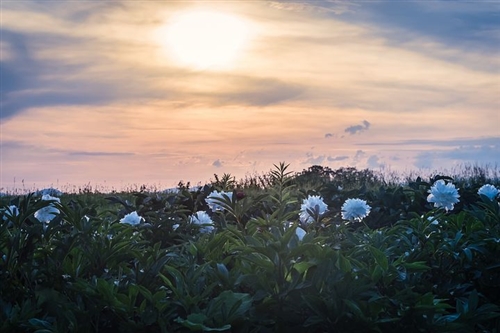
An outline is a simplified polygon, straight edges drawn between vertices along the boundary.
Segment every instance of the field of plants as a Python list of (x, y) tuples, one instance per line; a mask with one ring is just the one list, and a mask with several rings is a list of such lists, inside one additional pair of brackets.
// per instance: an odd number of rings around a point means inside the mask
[(479, 168), (459, 176), (434, 175), (427, 177), (409, 177), (403, 181), (388, 181), (373, 171), (344, 168), (336, 170), (315, 166), (298, 173), (290, 172), (286, 164), (280, 163), (266, 175), (237, 181), (227, 173), (204, 186), (193, 188), (181, 182), (176, 190), (103, 193), (87, 191), (64, 193), (51, 189), (20, 195), (0, 196), (0, 332), (188, 332), (192, 331), (249, 332), (500, 332), (500, 179)]

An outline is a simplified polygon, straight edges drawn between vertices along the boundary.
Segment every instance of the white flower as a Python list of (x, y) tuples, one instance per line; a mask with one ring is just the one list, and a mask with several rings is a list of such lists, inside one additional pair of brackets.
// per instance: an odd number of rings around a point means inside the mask
[(36, 191), (35, 194), (37, 195), (41, 195), (60, 196), (63, 194), (60, 190), (50, 187), (51, 188), (47, 188), (40, 190)]
[(213, 231), (214, 229), (213, 222), (209, 215), (204, 211), (198, 211), (190, 217), (190, 222), (199, 226), (201, 227), (199, 229), (200, 233), (209, 233)]
[(140, 224), (140, 223), (143, 218), (141, 216), (140, 217), (136, 211), (133, 212), (128, 214), (123, 217), (120, 221), (120, 223), (132, 225), (136, 225)]
[(300, 227), (297, 227), (296, 230), (296, 234), (299, 240), (302, 241), (303, 237), (306, 235), (306, 231)]
[(494, 200), (499, 194), (500, 192), (495, 186), (488, 184), (484, 185), (477, 191), (478, 195), (484, 195), (490, 199), (490, 200)]
[(231, 201), (233, 193), (231, 192), (223, 192), (225, 191), (219, 192), (215, 190), (213, 190), (205, 200), (211, 210), (214, 212), (218, 210), (223, 210), (223, 208), (220, 204), (220, 201), (215, 199), (220, 199), (225, 200), (224, 195), (228, 196)]
[(181, 225), (179, 224), (176, 224), (172, 225), (172, 227), (173, 231), (177, 230), (177, 228)]
[[(55, 216), (56, 215), (60, 213), (60, 212), (52, 203), (47, 206), (40, 209), (35, 212), (34, 217), (40, 221), (41, 222), (45, 222), (47, 223), (51, 221)], [(48, 194), (44, 194), (41, 199), (41, 200), (48, 201), (54, 201), (60, 203), (60, 199), (56, 197), (51, 196)]]
[(430, 194), (428, 195), (427, 200), (430, 203), (434, 203), (434, 207), (440, 208), (441, 207), (445, 209), (446, 211), (453, 210), (455, 204), (459, 202), (459, 198), (460, 196), (456, 187), (451, 183), (446, 184), (442, 179), (435, 182), (429, 191)]
[(344, 220), (355, 220), (360, 221), (364, 218), (369, 215), (371, 208), (365, 200), (355, 198), (355, 199), (350, 198), (345, 201), (341, 208), (341, 215)]
[(12, 218), (18, 215), (19, 215), (19, 211), (18, 207), (14, 205), (11, 205), (7, 208), (2, 210), (4, 214), (3, 219), (5, 221), (9, 219), (9, 217)]
[(302, 223), (311, 223), (314, 221), (314, 217), (309, 214), (308, 210), (319, 213), (317, 215), (322, 215), (328, 210), (326, 205), (323, 200), (320, 196), (313, 196), (309, 195), (307, 199), (304, 199), (301, 205), (300, 213), (299, 218)]

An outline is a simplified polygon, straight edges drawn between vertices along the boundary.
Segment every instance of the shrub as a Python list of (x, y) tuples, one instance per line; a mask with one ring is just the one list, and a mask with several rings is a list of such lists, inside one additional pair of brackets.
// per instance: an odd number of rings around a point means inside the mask
[[(451, 209), (435, 208), (428, 192), (436, 181), (453, 179), (439, 175), (425, 181), (420, 178), (402, 185), (384, 183), (373, 174), (347, 169), (343, 172), (314, 168), (305, 175), (293, 175), (283, 162), (270, 171), (268, 187), (248, 190), (239, 186), (227, 175), (206, 186), (193, 190), (187, 187), (174, 192), (148, 193), (142, 191), (106, 197), (88, 194), (62, 196), (59, 203), (33, 194), (13, 197), (0, 209), (0, 278), (2, 282), (0, 293), (0, 331), (53, 332), (138, 332), (238, 331), (243, 332), (498, 332), (500, 321), (500, 208), (498, 197), (477, 194), (483, 184), (456, 182), (461, 200)], [(43, 223), (34, 217), (36, 212), (50, 206), (54, 217)], [(351, 208), (362, 209), (361, 215), (342, 215), (341, 208), (350, 199)], [(208, 233), (193, 220), (193, 215), (214, 225)], [(208, 200), (218, 208), (211, 210), (206, 200), (214, 190), (230, 193)], [(134, 212), (133, 224), (120, 223), (126, 215)], [(301, 214), (308, 217), (308, 223), (301, 223)], [(304, 180), (313, 173), (312, 184)]]

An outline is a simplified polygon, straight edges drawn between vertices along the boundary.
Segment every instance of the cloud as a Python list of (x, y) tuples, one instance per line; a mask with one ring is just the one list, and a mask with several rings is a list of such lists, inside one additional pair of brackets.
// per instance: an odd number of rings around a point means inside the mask
[(500, 23), (498, 19), (499, 9), (497, 3), (489, 1), (480, 2), (450, 1), (408, 1), (395, 5), (392, 1), (380, 2), (365, 1), (354, 10), (339, 16), (344, 21), (363, 23), (373, 27), (376, 31), (393, 43), (400, 44), (423, 37), (429, 37), (440, 43), (447, 45), (455, 49), (459, 48), (468, 52), (472, 49), (483, 51), (497, 52), (497, 47), (500, 37), (495, 31), (500, 27)]
[(368, 168), (375, 169), (377, 169), (385, 167), (385, 164), (380, 162), (379, 160), (380, 160), (378, 156), (374, 155), (371, 155), (367, 160), (367, 162)]
[[(58, 30), (37, 34), (36, 38), (26, 32), (10, 30), (8, 26), (2, 27), (2, 36), (1, 51), (8, 56), (1, 58), (0, 67), (2, 74), (2, 94), (0, 120), (9, 119), (28, 109), (48, 106), (75, 105), (101, 106), (117, 102), (171, 99), (181, 101), (184, 107), (202, 103), (209, 106), (232, 105), (268, 106), (299, 98), (308, 88), (304, 85), (271, 77), (257, 77), (252, 74), (236, 74), (209, 72), (198, 72), (170, 66), (159, 66), (126, 58), (130, 52), (148, 52), (148, 46), (143, 46), (144, 50), (137, 51), (137, 45), (127, 44), (120, 40), (103, 40), (92, 35), (86, 36), (79, 34), (63, 34)], [(110, 50), (108, 43), (113, 43), (114, 49)]]
[(215, 160), (212, 164), (212, 166), (217, 167), (215, 168), (219, 168), (223, 166), (223, 162), (219, 159)]
[(475, 145), (461, 146), (457, 148), (447, 151), (439, 151), (438, 154), (439, 157), (461, 162), (464, 161), (471, 161), (475, 163), (489, 163), (496, 158), (496, 162), (500, 163), (500, 144), (495, 145)]
[[(95, 58), (100, 54), (103, 58), (93, 62), (89, 59), (83, 60), (78, 60), (77, 53), (64, 56), (67, 47), (73, 47), (74, 53), (89, 44), (86, 39), (76, 36), (66, 36), (47, 34), (36, 35), (36, 42), (32, 36), (2, 28), (3, 45), (9, 50), (10, 56), (0, 62), (0, 68), (2, 72), (2, 95), (0, 119), (8, 119), (27, 109), (47, 106), (70, 105), (102, 105), (119, 100), (121, 101), (136, 98), (168, 96), (168, 92), (158, 90), (147, 84), (132, 72), (122, 71), (120, 67), (115, 64), (105, 64), (106, 57), (98, 43), (88, 48), (93, 50)], [(85, 55), (87, 49), (82, 49), (80, 57)], [(50, 57), (39, 55), (54, 52)]]
[[(14, 54), (10, 63), (2, 64), (7, 80), (12, 86), (3, 96), (3, 118), (8, 118), (25, 109), (57, 105), (102, 105), (120, 101), (151, 99), (169, 99), (182, 101), (189, 105), (201, 102), (207, 105), (235, 104), (245, 106), (269, 106), (291, 101), (305, 101), (309, 104), (324, 103), (338, 107), (372, 110), (419, 110), (426, 106), (450, 106), (465, 102), (490, 101), (476, 92), (484, 90), (473, 85), (479, 79), (460, 68), (451, 68), (440, 62), (431, 62), (427, 57), (442, 51), (459, 64), (467, 53), (438, 45), (426, 50), (425, 57), (415, 56), (422, 43), (417, 43), (411, 47), (412, 53), (407, 52), (407, 44), (390, 45), (391, 34), (383, 35), (383, 30), (365, 29), (355, 23), (373, 9), (375, 18), (381, 16), (387, 19), (379, 5), (357, 4), (353, 6), (343, 1), (290, 3), (285, 1), (274, 1), (275, 6), (304, 8), (321, 7), (331, 10), (354, 7), (357, 11), (331, 17), (308, 13), (301, 26), (309, 30), (299, 32), (291, 27), (294, 13), (282, 13), (285, 19), (280, 27), (288, 29), (274, 42), (261, 36), (266, 49), (273, 47), (270, 54), (249, 54), (254, 64), (262, 60), (270, 67), (260, 65), (222, 74), (184, 70), (172, 66), (166, 58), (153, 60), (151, 56), (158, 48), (144, 38), (151, 26), (161, 24), (160, 10), (151, 13), (152, 6), (143, 5), (138, 18), (123, 20), (121, 16), (126, 12), (140, 9), (136, 5), (126, 2), (108, 5), (86, 3), (68, 7), (60, 4), (52, 4), (48, 7), (24, 5), (30, 16), (30, 20), (44, 22), (40, 32), (34, 37), (36, 27), (33, 23), (21, 25), (14, 22), (27, 13), (20, 12), (3, 23), (3, 32), (18, 34), (13, 38), (5, 37), (5, 42)], [(321, 71), (326, 78), (343, 63), (347, 74), (339, 79), (342, 85), (306, 74)], [(391, 71), (395, 68), (401, 68), (405, 74), (402, 80), (399, 72), (395, 78)], [(301, 51), (321, 47), (323, 51), (316, 54)], [(356, 124), (348, 132), (360, 133), (363, 129)], [(410, 13), (412, 5), (397, 6), (403, 15), (406, 7)], [(317, 29), (318, 23), (325, 24), (327, 34)], [(496, 28), (492, 15), (488, 15), (488, 25)], [(463, 80), (456, 82), (454, 74), (458, 69)], [(470, 63), (486, 63), (484, 56), (480, 61), (475, 57)], [(114, 26), (113, 33), (105, 34), (109, 26)], [(418, 7), (418, 12), (422, 14), (429, 9)], [(358, 80), (361, 73), (370, 80)], [(181, 5), (170, 4), (159, 9), (163, 9)], [(83, 25), (92, 27), (88, 29), (78, 29)], [(471, 19), (479, 30), (478, 21)], [(343, 31), (333, 36), (331, 31)], [(333, 47), (323, 50), (327, 43)], [(437, 79), (428, 81), (428, 75)], [(418, 68), (428, 68), (427, 72)]]
[(67, 157), (81, 157), (85, 158), (90, 157), (98, 157), (102, 156), (117, 157), (123, 156), (124, 157), (136, 155), (135, 153), (131, 152), (104, 151), (77, 150), (54, 148), (41, 145), (32, 144), (17, 140), (3, 140), (1, 144), (2, 153), (9, 154), (15, 153), (21, 150), (27, 152), (34, 153), (38, 155), (51, 154), (61, 155)]
[(360, 160), (367, 154), (365, 152), (361, 150), (357, 150), (353, 158), (353, 162), (357, 163), (361, 161)]
[(334, 136), (332, 133), (327, 133), (323, 136), (326, 138), (330, 138)]
[(361, 132), (365, 129), (364, 126), (360, 125), (354, 125), (345, 129), (345, 132), (350, 134), (353, 135), (359, 132)]
[(483, 165), (488, 164), (500, 164), (500, 144), (489, 145), (488, 143), (484, 145), (466, 145), (457, 147), (453, 149), (433, 149), (433, 151), (423, 151), (416, 155), (414, 163), (414, 166), (424, 169), (429, 169), (433, 167), (437, 167), (439, 162), (439, 167), (468, 163)]
[(273, 105), (299, 97), (307, 88), (299, 84), (289, 83), (276, 79), (270, 78), (256, 78), (249, 76), (240, 76), (236, 77), (226, 76), (224, 80), (226, 86), (222, 92), (215, 94), (216, 98), (221, 100), (225, 103), (232, 103), (236, 102), (254, 106), (266, 106)]
[(371, 124), (368, 121), (364, 120), (362, 121), (362, 125), (355, 125), (347, 127), (344, 131), (345, 132), (350, 134), (351, 135), (352, 135), (366, 131), (369, 129)]
[(67, 155), (72, 156), (80, 156), (84, 157), (93, 156), (131, 156), (135, 155), (135, 153), (127, 152), (113, 152), (93, 151), (62, 151), (60, 152), (65, 152)]
[(494, 146), (500, 146), (500, 137), (480, 137), (478, 138), (462, 138), (440, 139), (417, 139), (403, 140), (391, 142), (366, 142), (356, 144), (358, 145), (381, 145), (379, 146), (386, 145), (390, 146), (393, 145), (397, 146), (402, 145), (406, 146), (409, 145), (420, 145), (443, 146), (479, 146), (483, 145)]
[(345, 155), (341, 155), (343, 156), (328, 156), (327, 159), (330, 163), (331, 162), (340, 161), (348, 159), (349, 157)]
[(414, 161), (414, 166), (420, 169), (430, 169), (433, 167), (435, 158), (436, 158), (435, 154), (432, 152), (423, 152), (418, 154), (417, 154)]
[(324, 155), (320, 155), (315, 157), (313, 153), (309, 152), (305, 154), (308, 158), (300, 164), (314, 165), (318, 165), (324, 162), (326, 158), (326, 156)]
[(339, 15), (351, 11), (351, 7), (356, 6), (354, 3), (349, 3), (344, 1), (332, 0), (326, 0), (322, 1), (309, 1), (299, 2), (277, 1), (273, 1), (269, 2), (269, 6), (276, 9), (291, 11), (302, 12), (335, 13), (333, 14)]

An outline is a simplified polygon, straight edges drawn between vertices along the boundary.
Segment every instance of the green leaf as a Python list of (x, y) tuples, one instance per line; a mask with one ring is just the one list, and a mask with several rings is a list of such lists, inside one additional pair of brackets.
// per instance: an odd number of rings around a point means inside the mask
[(409, 271), (417, 272), (421, 272), (426, 271), (430, 269), (430, 267), (425, 264), (427, 262), (423, 261), (414, 261), (416, 262), (406, 263), (402, 263), (402, 266), (406, 268)]
[(388, 261), (387, 257), (383, 252), (376, 248), (372, 246), (370, 246), (370, 251), (374, 257), (375, 261), (384, 272), (388, 270)]
[(326, 303), (325, 304), (325, 299), (317, 295), (311, 294), (313, 295), (303, 295), (302, 298), (303, 300), (311, 311), (317, 315), (321, 320), (325, 320), (328, 317), (329, 313), (328, 307)]
[(382, 276), (384, 272), (380, 265), (376, 265), (371, 275), (371, 279), (375, 282), (378, 282)]
[(137, 287), (140, 292), (148, 301), (153, 302), (153, 296), (151, 292), (145, 287), (141, 285), (137, 285)]
[(472, 262), (473, 256), (471, 250), (468, 248), (464, 248), (463, 251), (466, 257), (469, 262)]
[(226, 282), (228, 281), (229, 277), (229, 273), (225, 265), (221, 263), (217, 263), (217, 270), (220, 277)]
[(160, 290), (153, 295), (152, 300), (154, 305), (155, 305), (161, 301), (166, 298), (166, 291), (164, 290)]
[(468, 307), (469, 311), (475, 311), (478, 305), (478, 295), (477, 290), (474, 289), (474, 290), (470, 292), (468, 299)]
[(301, 274), (302, 274), (307, 271), (310, 267), (316, 266), (316, 264), (308, 261), (304, 261), (296, 263), (293, 266), (295, 270)]
[(137, 296), (139, 293), (139, 288), (134, 284), (130, 284), (128, 290), (129, 306), (132, 307), (134, 306), (137, 298)]
[(343, 301), (352, 312), (359, 318), (363, 318), (364, 316), (362, 311), (358, 305), (354, 302), (350, 300), (346, 299), (343, 299)]
[(194, 313), (187, 316), (187, 320), (188, 320), (192, 323), (199, 324), (203, 324), (203, 323), (207, 318), (207, 316), (202, 313)]
[(114, 287), (107, 282), (106, 280), (99, 278), (97, 280), (96, 286), (97, 292), (105, 297), (105, 299), (109, 300), (114, 299), (113, 292)]
[(140, 305), (139, 308), (139, 313), (141, 313), (145, 311), (147, 305), (147, 301), (145, 300), (143, 300)]
[(188, 315), (188, 319), (183, 319), (179, 317), (175, 320), (177, 322), (188, 328), (192, 331), (202, 331), (204, 327), (203, 323), (206, 318), (207, 318), (204, 314), (200, 313), (194, 313), (196, 314), (192, 314)]
[(179, 297), (183, 297), (184, 293), (184, 286), (185, 280), (181, 272), (175, 268), (170, 266), (165, 265), (164, 268), (169, 274), (171, 276), (172, 276), (175, 283), (172, 283), (172, 281), (160, 273), (158, 274), (163, 281), (172, 288), (172, 289)]
[(337, 260), (338, 266), (343, 272), (347, 273), (351, 272), (352, 268), (350, 261), (341, 254), (338, 257), (338, 262)]
[(49, 322), (35, 318), (32, 318), (28, 320), (30, 324), (35, 327), (40, 327), (44, 328), (48, 330), (48, 332), (52, 332), (52, 326)]
[(241, 321), (245, 319), (247, 313), (252, 305), (252, 299), (249, 294), (241, 293), (237, 293), (227, 290), (222, 292), (219, 296), (211, 300), (205, 313), (208, 318), (210, 318), (210, 322), (214, 325), (219, 326), (230, 324), (237, 320)]
[(126, 308), (130, 306), (129, 305), (131, 302), (129, 296), (128, 296), (124, 294), (119, 293), (117, 294), (116, 295), (116, 299), (119, 304), (120, 302), (120, 305)]
[(185, 327), (190, 329), (190, 331), (202, 331), (206, 332), (211, 331), (225, 331), (230, 329), (232, 325), (225, 325), (220, 327), (214, 328), (208, 327), (203, 324), (208, 317), (202, 313), (189, 314), (186, 320), (178, 317), (175, 321), (181, 324)]

